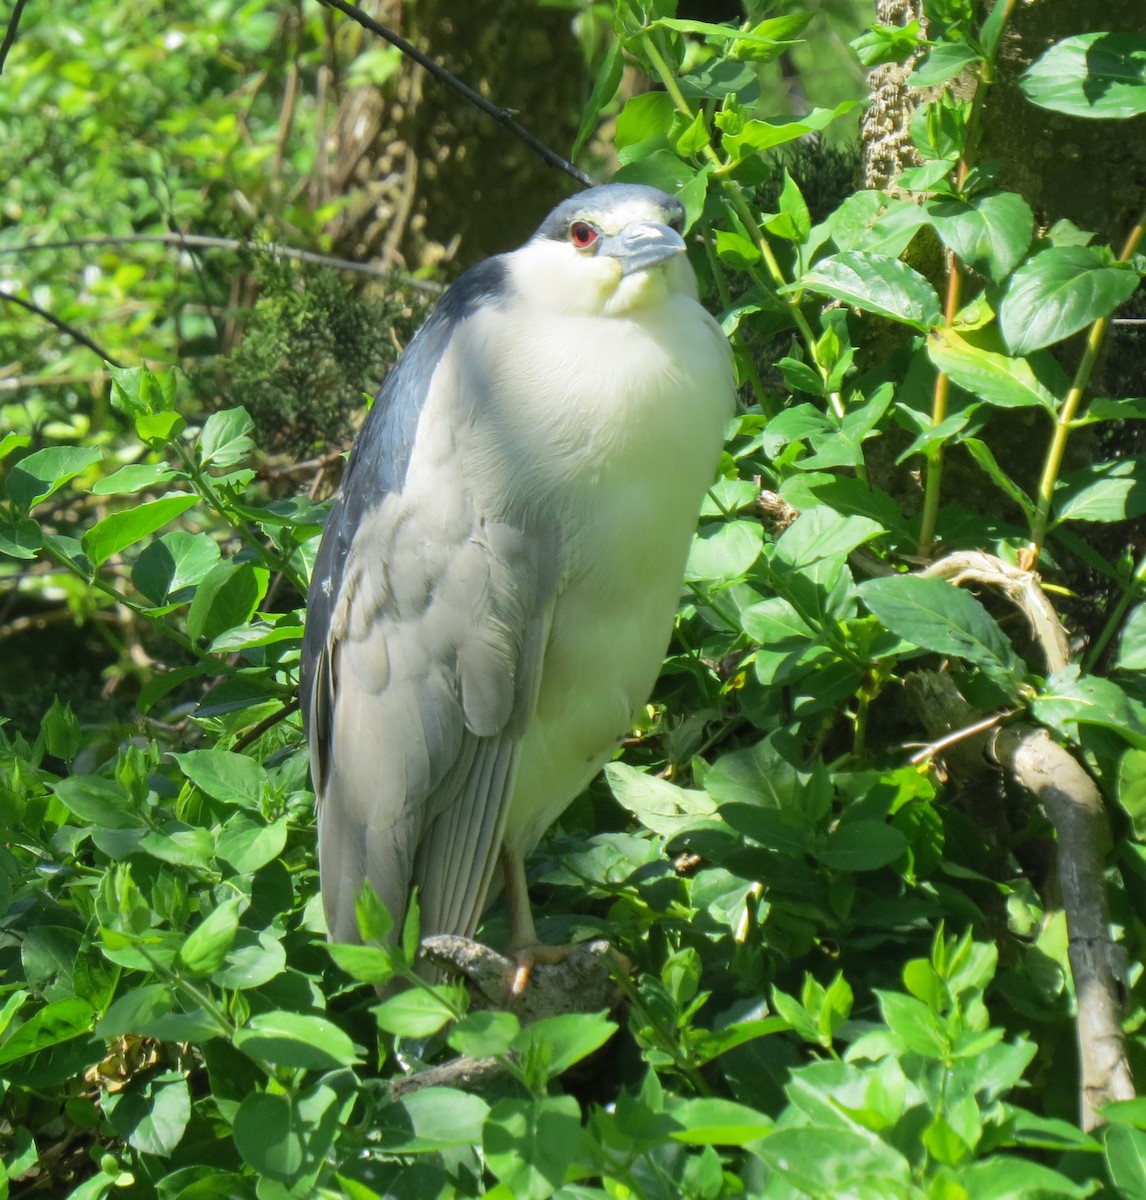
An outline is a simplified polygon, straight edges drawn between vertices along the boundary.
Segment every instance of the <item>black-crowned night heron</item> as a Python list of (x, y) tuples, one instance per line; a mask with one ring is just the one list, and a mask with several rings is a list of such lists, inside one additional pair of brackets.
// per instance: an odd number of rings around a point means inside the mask
[(651, 691), (668, 641), (700, 501), (713, 479), (734, 397), (730, 352), (718, 325), (700, 305), (681, 234), (683, 207), (653, 187), (616, 184), (592, 188), (558, 205), (525, 246), (469, 269), (448, 291), (385, 382), (358, 440), (321, 541), (309, 593), (301, 688), (318, 806), (320, 879), (331, 937), (357, 941), (355, 897), (367, 879), (400, 924), (413, 886), (419, 889), (423, 932), (473, 936), (501, 859), (508, 893), (513, 951), (537, 942), (525, 884), (524, 857), (615, 750)]

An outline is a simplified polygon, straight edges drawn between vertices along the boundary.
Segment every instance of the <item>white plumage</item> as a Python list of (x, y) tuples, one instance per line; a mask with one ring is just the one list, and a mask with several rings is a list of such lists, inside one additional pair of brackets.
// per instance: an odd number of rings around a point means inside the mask
[(319, 810), (321, 884), (332, 937), (355, 941), (354, 897), (367, 878), (400, 921), (412, 886), (420, 888), (424, 932), (472, 935), (490, 890), (501, 849), (509, 886), (515, 950), (536, 940), (524, 890), (523, 858), (612, 753), (647, 698), (666, 649), (699, 503), (712, 480), (735, 397), (729, 350), (717, 323), (701, 308), (679, 234), (680, 203), (651, 188), (611, 184), (562, 203), (522, 249), (488, 261), (459, 279), (386, 382), (355, 450), (320, 549), (310, 592), (303, 691)]

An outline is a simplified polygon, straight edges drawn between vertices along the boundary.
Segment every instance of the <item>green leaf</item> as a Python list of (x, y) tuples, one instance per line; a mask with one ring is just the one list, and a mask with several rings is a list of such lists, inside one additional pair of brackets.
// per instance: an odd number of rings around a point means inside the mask
[(1025, 670), (1009, 640), (983, 606), (974, 597), (944, 580), (901, 575), (868, 580), (858, 586), (861, 598), (873, 614), (892, 632), (920, 647), (938, 653), (962, 658), (978, 667), (1010, 696), (1014, 697)]
[(265, 793), (269, 786), (269, 778), (264, 767), (248, 756), (220, 749), (191, 750), (172, 756), (179, 768), (188, 779), (209, 796), (246, 809), (259, 810)]
[(94, 1014), (91, 1004), (81, 998), (68, 998), (47, 1005), (37, 1011), (13, 1032), (0, 1046), (0, 1068), (41, 1051), (89, 1034), (92, 1030)]
[(91, 447), (56, 446), (43, 449), (24, 457), (10, 469), (5, 483), (6, 495), (18, 508), (27, 509), (47, 498), (70, 480), (102, 460), (102, 451)]
[(482, 1130), (490, 1111), (489, 1104), (477, 1096), (450, 1087), (430, 1086), (404, 1097), (398, 1106), (383, 1112), (382, 1140), (387, 1153), (418, 1153), (441, 1151), (460, 1146), (481, 1145)]
[(1126, 1200), (1143, 1200), (1146, 1196), (1146, 1132), (1123, 1125), (1107, 1127), (1103, 1141), (1103, 1149), (1111, 1180)]
[(875, 1137), (836, 1127), (827, 1128), (810, 1126), (795, 1128), (782, 1128), (770, 1134), (753, 1151), (777, 1176), (799, 1192), (818, 1197), (855, 1196), (891, 1198), (908, 1195), (909, 1165), (900, 1153)]
[(675, 114), (670, 136), (674, 151), (683, 158), (688, 158), (702, 150), (709, 141), (708, 127), (704, 112), (699, 110), (689, 122), (679, 114)]
[(198, 453), (201, 465), (224, 468), (235, 465), (249, 457), (256, 447), (250, 435), (255, 429), (254, 423), (244, 408), (237, 407), (214, 412), (207, 419), (199, 436)]
[(575, 161), (586, 143), (596, 131), (602, 109), (613, 99), (620, 83), (623, 71), (623, 56), (621, 40), (615, 40), (610, 45), (595, 78), (592, 90), (583, 110), (581, 121), (570, 155), (571, 159)]
[(0, 513), (0, 552), (17, 559), (29, 560), (35, 558), (43, 543), (43, 538), (39, 523), (29, 518), (11, 520), (7, 513)]
[(778, 120), (774, 122), (759, 120), (738, 121), (739, 129), (726, 120), (722, 123), (723, 114), (717, 114), (716, 122), (725, 132), (722, 142), (723, 149), (734, 159), (739, 160), (753, 153), (759, 153), (803, 137), (807, 134), (821, 131), (838, 118), (855, 110), (859, 105), (859, 101), (843, 101), (833, 109), (815, 108), (803, 117)]
[(218, 543), (208, 534), (176, 530), (161, 536), (144, 547), (132, 568), (132, 583), (155, 606), (192, 598), (192, 590), (222, 559)]
[(144, 503), (110, 515), (87, 530), (82, 537), (82, 546), (87, 556), (96, 567), (110, 558), (163, 526), (198, 503), (198, 497), (185, 493), (175, 493), (154, 501)]
[(1053, 412), (1058, 400), (1039, 380), (1027, 361), (986, 350), (971, 344), (952, 329), (943, 327), (932, 330), (927, 337), (928, 355), (937, 368), (945, 373), (960, 387), (996, 407), (1040, 407)]
[(1146, 35), (1140, 33), (1090, 32), (1067, 38), (1051, 47), (1021, 77), (1020, 86), (1029, 100), (1040, 107), (1074, 116), (1107, 119), (1132, 117), (1146, 113)]
[(203, 640), (209, 643), (220, 634), (244, 623), (252, 616), (265, 595), (269, 580), (269, 572), (264, 568), (230, 560), (215, 566), (199, 583), (187, 615), (188, 634), (196, 642)]
[(775, 544), (773, 563), (781, 563), (792, 568), (804, 568), (851, 553), (857, 547), (881, 535), (885, 531), (875, 520), (859, 515), (843, 516), (823, 506), (802, 513), (784, 532)]
[(256, 1014), (233, 1038), (234, 1045), (256, 1061), (277, 1066), (320, 1069), (351, 1065), (359, 1061), (354, 1045), (344, 1032), (327, 1019), (313, 1015), (279, 1011)]
[(132, 494), (145, 489), (158, 488), (173, 480), (181, 478), (180, 474), (165, 463), (143, 463), (124, 466), (98, 482), (91, 488), (91, 494), (98, 496)]
[(1009, 192), (994, 192), (977, 195), (970, 201), (952, 198), (938, 198), (927, 201), (925, 208), (937, 233), (946, 246), (962, 259), (964, 263), (995, 281), (1002, 281), (1022, 260), (1030, 246), (1034, 223), (1032, 210), (1018, 194)]
[(459, 1053), (477, 1059), (506, 1055), (522, 1028), (518, 1019), (512, 1012), (487, 1011), (470, 1012), (454, 1025), (448, 1037), (448, 1044)]
[(146, 829), (145, 819), (130, 808), (131, 800), (119, 783), (96, 776), (86, 775), (74, 775), (61, 780), (52, 786), (55, 793), (72, 814), (82, 821), (110, 829)]
[(506, 1099), (497, 1103), (490, 1112), (483, 1130), (483, 1144), (486, 1164), (514, 1200), (545, 1200), (555, 1192), (565, 1180), (571, 1149), (577, 1145), (581, 1136), (580, 1107), (573, 1096), (555, 1096), (538, 1099)]
[(234, 942), (226, 955), (223, 965), (212, 973), (212, 982), (222, 988), (243, 990), (261, 987), (281, 974), (286, 969), (286, 951), (272, 929), (261, 930), (257, 935), (251, 930), (240, 927)]
[(898, 992), (891, 992), (875, 989), (876, 994), (884, 1020), (893, 1033), (902, 1040), (908, 1050), (932, 1059), (946, 1058), (950, 1051), (949, 1039), (940, 1024), (939, 1019), (926, 1004), (914, 998)]
[(876, 24), (869, 26), (867, 30), (849, 43), (862, 64), (869, 68), (888, 63), (902, 63), (923, 45), (924, 37), (919, 20), (911, 20), (905, 26)]
[(1071, 664), (1047, 678), (1045, 689), (1030, 705), (1035, 719), (1063, 737), (1076, 740), (1079, 733), (1077, 726), (1081, 724), (1098, 726), (1115, 732), (1138, 749), (1146, 749), (1146, 729), (1125, 691), (1112, 680), (1083, 674), (1077, 664)]
[(1118, 802), (1131, 819), (1138, 841), (1146, 841), (1146, 749), (1135, 749), (1131, 748), (1124, 753), (1119, 763), (1117, 782), (1116, 786)]
[(967, 43), (942, 41), (932, 46), (926, 57), (907, 78), (905, 85), (912, 88), (928, 88), (937, 87), (981, 61), (981, 55)]
[(710, 583), (732, 583), (743, 577), (758, 558), (763, 544), (763, 529), (758, 521), (735, 520), (723, 523), (706, 525), (692, 541), (685, 573), (685, 579)]
[(671, 124), (673, 113), (672, 99), (665, 92), (647, 92), (628, 99), (617, 118), (614, 140), (620, 163), (626, 164), (638, 161), (656, 150), (667, 147), (667, 131)]
[(16, 450), (30, 445), (32, 440), (29, 435), (10, 432), (0, 436), (0, 462)]
[(1146, 604), (1139, 604), (1130, 611), (1120, 637), (1118, 655), (1115, 665), (1124, 670), (1146, 670)]
[(348, 1114), (346, 1103), (339, 1104), (339, 1095), (330, 1087), (320, 1084), (298, 1096), (255, 1093), (244, 1097), (235, 1114), (233, 1128), (234, 1143), (245, 1161), (259, 1176), (294, 1186), (296, 1195), (313, 1195), (312, 1183), (320, 1170), (341, 1123)]
[(140, 1087), (136, 1086), (118, 1094), (109, 1106), (112, 1128), (140, 1153), (168, 1157), (180, 1144), (191, 1116), (190, 1095), (186, 1079), (173, 1073), (165, 1073)]
[(746, 1105), (727, 1099), (716, 1097), (681, 1100), (666, 1106), (666, 1112), (681, 1126), (670, 1134), (674, 1140), (695, 1146), (716, 1145), (743, 1146), (771, 1133), (776, 1126), (772, 1118)]
[(798, 659), (814, 644), (815, 632), (799, 615), (789, 602), (779, 596), (766, 599), (743, 610), (741, 620), (744, 631), (757, 645), (757, 670), (759, 675), (761, 662), (765, 660), (772, 674), (788, 658)]
[(617, 1030), (618, 1026), (603, 1013), (567, 1013), (534, 1021), (523, 1028), (513, 1040), (512, 1047), (528, 1070), (531, 1063), (539, 1063), (540, 1082), (544, 1083), (558, 1076), (575, 1064), (604, 1045)]
[(807, 205), (797, 185), (785, 168), (784, 181), (779, 199), (779, 214), (765, 220), (765, 227), (773, 234), (798, 243), (806, 242), (811, 228), (811, 216)]
[(150, 414), (141, 414), (135, 418), (135, 426), (137, 435), (144, 444), (154, 448), (160, 448), (173, 441), (185, 427), (187, 421), (180, 413), (172, 411), (162, 411)]
[(1094, 1179), (1087, 1179), (1080, 1183), (1059, 1172), (1026, 1158), (996, 1154), (960, 1168), (960, 1183), (968, 1196), (992, 1200), (1081, 1200), (1094, 1194)]
[(288, 829), (287, 819), (282, 818), (269, 824), (253, 820), (243, 813), (237, 813), (227, 821), (217, 839), (216, 848), (217, 855), (230, 865), (241, 875), (249, 875), (279, 856), (285, 846)]
[(227, 953), (234, 941), (238, 928), (241, 901), (237, 898), (231, 898), (217, 905), (209, 914), (188, 936), (179, 951), (179, 959), (192, 975), (209, 976), (220, 968)]
[(823, 396), (825, 389), (824, 381), (816, 371), (805, 363), (789, 356), (776, 360), (775, 367), (780, 370), (786, 385), (793, 392), (802, 391), (815, 396)]
[(941, 321), (941, 312), (938, 296), (925, 278), (906, 264), (890, 256), (862, 251), (845, 251), (821, 260), (792, 286), (827, 295), (860, 309), (925, 331)]
[(428, 1037), (436, 1033), (458, 1013), (462, 1000), (456, 986), (448, 988), (439, 986), (429, 989), (413, 988), (400, 992), (372, 1008), (379, 1027), (387, 1032), (405, 1037)]
[(967, 437), (962, 439), (961, 443), (974, 460), (995, 485), (1015, 503), (1029, 520), (1033, 520), (1036, 510), (1036, 506), (1029, 496), (1005, 473), (987, 444), (976, 438)]
[(40, 732), (49, 753), (56, 757), (69, 762), (76, 756), (81, 744), (81, 732), (79, 722), (75, 714), (67, 703), (61, 703), (58, 696), (53, 696), (53, 703), (40, 723)]
[(830, 868), (853, 872), (876, 870), (895, 861), (904, 855), (910, 846), (907, 839), (900, 830), (879, 820), (856, 819), (841, 823), (815, 851), (816, 858)]
[(705, 791), (685, 789), (617, 760), (606, 765), (605, 774), (614, 795), (620, 804), (635, 815), (644, 827), (662, 836), (671, 837), (684, 830), (696, 826), (716, 813), (716, 806)]
[(215, 849), (215, 841), (208, 830), (200, 827), (189, 827), (177, 822), (165, 822), (160, 830), (149, 830), (139, 841), (140, 848), (161, 861), (208, 872)]
[(387, 948), (354, 944), (328, 943), (325, 948), (337, 965), (354, 979), (377, 986), (387, 983), (396, 974), (392, 954)]
[(921, 206), (907, 200), (890, 198), (881, 192), (869, 190), (852, 194), (809, 235), (810, 244), (816, 245), (819, 231), (826, 233), (839, 251), (860, 250), (896, 258), (904, 251), (919, 229), (928, 223), (926, 213)]
[(706, 789), (718, 803), (743, 802), (750, 806), (766, 806), (799, 814), (817, 820), (829, 810), (832, 800), (831, 787), (823, 773), (798, 771), (783, 755), (773, 739), (764, 739), (750, 749), (737, 750), (723, 755), (714, 763), (705, 776)]
[(1139, 283), (1138, 273), (1127, 265), (1117, 265), (1101, 249), (1084, 246), (1052, 246), (1039, 251), (1015, 272), (998, 308), (1000, 329), (1011, 352), (1017, 357), (1058, 342), (1112, 312), (1135, 292)]
[(1066, 476), (1058, 482), (1054, 494), (1055, 524), (1070, 520), (1112, 522), (1138, 518), (1146, 512), (1146, 456), (1129, 456), (1095, 464)]

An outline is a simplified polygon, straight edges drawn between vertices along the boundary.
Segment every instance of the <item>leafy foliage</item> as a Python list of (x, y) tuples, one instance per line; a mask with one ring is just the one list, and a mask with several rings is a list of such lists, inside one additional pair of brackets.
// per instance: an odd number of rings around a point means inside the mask
[[(943, 88), (911, 124), (922, 163), (902, 181), (921, 201), (861, 191), (821, 217), (792, 167), (776, 189), (759, 157), (847, 116), (854, 100), (791, 117), (762, 107), (759, 82), (808, 26), (803, 13), (753, 16), (741, 27), (679, 19), (667, 1), (622, 0), (584, 128), (611, 101), (627, 57), (664, 85), (625, 101), (616, 125), (623, 177), (679, 187), (751, 401), (737, 418), (691, 554), (674, 644), (645, 721), (605, 777), (620, 806), (581, 800), (539, 852), (533, 879), (548, 940), (605, 932), (632, 963), (617, 1010), (536, 1021), (474, 1008), (464, 988), (417, 976), (417, 905), (394, 941), (389, 915), (368, 892), (359, 901), (364, 946), (325, 945), (313, 853), (313, 802), (294, 704), (304, 588), (323, 513), (310, 499), (279, 497), (256, 472), (255, 423), (239, 405), (194, 418), (179, 373), (142, 367), (114, 373), (110, 402), (131, 437), (23, 421), (1, 438), (0, 571), (156, 643), (137, 679), (133, 725), (78, 720), (64, 696), (31, 729), (0, 728), (0, 1097), (1, 1196), (43, 1189), (73, 1197), (537, 1197), (967, 1197), (1145, 1195), (1146, 1115), (1138, 1101), (1109, 1106), (1103, 1131), (1079, 1130), (1068, 926), (1045, 876), (1048, 825), (1020, 795), (986, 795), (907, 747), (935, 735), (919, 724), (918, 682), (942, 674), (979, 712), (1041, 721), (1085, 760), (1116, 816), (1109, 878), (1114, 927), (1129, 960), (1131, 1061), (1140, 1064), (1146, 755), (1146, 564), (1129, 522), (1143, 514), (1142, 457), (1118, 453), (1062, 474), (1067, 435), (1146, 417), (1140, 397), (1083, 399), (1102, 328), (1142, 275), (1132, 244), (1116, 255), (1071, 227), (1036, 232), (1034, 214), (974, 159), (974, 103)], [(1106, 582), (1085, 657), (1053, 672), (992, 599), (905, 569), (933, 549), (990, 551), (1070, 582), (1087, 571)], [(1031, 99), (1069, 112), (1080, 94), (1111, 120), (1141, 101), (1142, 79), (1066, 41), (1031, 70)], [(313, 333), (320, 374), (342, 357), (313, 312), (336, 307), (322, 285), (295, 304), (284, 276), (264, 306), (267, 340), (231, 362), (236, 386), (265, 401), (279, 333)], [(915, 82), (931, 87), (994, 59), (1002, 32), (1002, 4), (977, 28), (963, 0), (932, 0), (930, 37)], [(441, 1085), (394, 1093), (391, 1081), (456, 1053), (499, 1061), (502, 1082), (480, 1095)], [(997, 437), (1019, 409), (1033, 416), (1042, 476), (1031, 490)], [(960, 284), (945, 286), (901, 257), (922, 229), (943, 243)], [(876, 28), (859, 41), (865, 63), (907, 57), (919, 33)], [(125, 98), (93, 69), (72, 107)], [(977, 482), (954, 502), (938, 503), (945, 472), (958, 464)], [(268, 33), (262, 10), (241, 10), (239, 40)], [(757, 358), (782, 335), (786, 350), (764, 380)], [(896, 481), (922, 467), (925, 493), (913, 503)], [(1138, 40), (1105, 47), (1135, 64)], [(1061, 343), (1087, 329), (1086, 351)]]

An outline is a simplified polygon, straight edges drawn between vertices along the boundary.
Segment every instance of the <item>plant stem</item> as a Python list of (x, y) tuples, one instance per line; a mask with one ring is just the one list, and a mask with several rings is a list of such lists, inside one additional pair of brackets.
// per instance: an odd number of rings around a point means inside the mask
[[(45, 540), (42, 546), (42, 553), (60, 568), (71, 574), (88, 586), (100, 591), (138, 616), (150, 620), (146, 608), (100, 577), (98, 567), (91, 578), (81, 567), (51, 544), (50, 540)], [(163, 627), (165, 633), (182, 648), (196, 657), (201, 657), (197, 648), (187, 636), (166, 622)]]
[[(1025, 552), (1024, 565), (1031, 570), (1036, 565), (1049, 525), (1053, 496), (1068, 438), (1106, 334), (1112, 313), (1096, 319), (1088, 331), (1085, 347), (1069, 391), (1059, 410), (1051, 443), (1048, 449), (1039, 486), (1036, 511), (1031, 524), (1031, 540)], [(1130, 232), (1118, 261), (1128, 261), (1141, 243), (1146, 222), (1145, 211)]]
[[(775, 415), (776, 408), (767, 394), (741, 331), (738, 329), (729, 336), (736, 358), (748, 380), (757, 403), (764, 414), (769, 417)], [(731, 294), (712, 241), (705, 231), (702, 242), (722, 309), (726, 312), (732, 308)]]
[[(1015, 0), (1007, 0), (994, 53), (980, 62), (966, 127), (965, 140), (956, 169), (956, 193), (962, 197), (981, 131), (981, 114), (985, 96), (994, 78), (994, 66), (1003, 30), (1015, 6)], [(932, 549), (940, 502), (943, 465), (943, 443), (939, 440), (927, 451), (925, 489), (917, 551), (920, 557), (929, 557)], [(947, 329), (952, 326), (960, 305), (962, 277), (961, 266), (955, 252), (947, 251), (947, 288), (944, 310), (944, 324)], [(932, 422), (934, 427), (946, 418), (949, 392), (949, 379), (941, 370), (936, 378), (933, 394)]]
[[(943, 458), (943, 441), (936, 441), (928, 450), (926, 460), (925, 492), (916, 554), (923, 558), (930, 557), (940, 504)], [(962, 275), (956, 255), (952, 252), (947, 253), (948, 274), (944, 319), (945, 327), (950, 328), (959, 308)], [(941, 370), (936, 377), (933, 393), (932, 426), (937, 427), (946, 419), (949, 393), (949, 377)]]
[[(775, 286), (780, 287), (788, 282), (748, 203), (736, 182), (721, 176), (720, 186), (761, 256)], [(640, 36), (642, 46), (678, 112), (691, 121), (695, 115), (680, 89), (674, 74), (659, 49), (651, 31), (645, 31)], [(786, 299), (794, 322), (809, 349), (814, 351), (815, 337), (799, 306), (799, 296), (788, 295)], [(701, 150), (717, 170), (722, 171), (725, 165), (712, 145), (706, 126), (705, 140)]]

